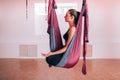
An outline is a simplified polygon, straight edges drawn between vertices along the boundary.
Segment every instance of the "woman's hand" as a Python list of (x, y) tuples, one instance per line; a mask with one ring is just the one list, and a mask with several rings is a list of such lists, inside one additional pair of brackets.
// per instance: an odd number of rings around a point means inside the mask
[(47, 57), (53, 54), (51, 53), (53, 52), (49, 52), (47, 53), (42, 53), (43, 56)]

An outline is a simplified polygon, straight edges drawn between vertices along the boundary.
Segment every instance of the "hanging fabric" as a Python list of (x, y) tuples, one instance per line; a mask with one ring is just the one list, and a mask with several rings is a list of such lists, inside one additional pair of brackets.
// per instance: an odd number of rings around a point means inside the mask
[(28, 18), (28, 0), (26, 0), (26, 21)]
[(58, 22), (57, 17), (55, 10), (55, 8), (57, 8), (56, 4), (54, 0), (49, 0), (48, 11), (48, 30), (47, 31), (50, 36), (49, 35), (50, 39), (50, 49), (51, 51), (55, 51), (63, 47), (62, 39), (61, 36)]
[[(86, 55), (86, 42), (88, 42), (88, 10), (86, 0), (83, 0), (82, 8), (80, 12), (81, 12), (79, 18), (78, 23), (76, 29), (76, 31), (66, 51), (63, 55), (59, 62), (55, 65), (54, 66), (66, 68), (70, 68), (74, 66), (79, 60), (80, 56), (80, 50), (81, 52), (80, 48), (81, 44), (82, 28), (82, 21), (84, 16), (84, 26), (83, 41), (83, 60), (82, 73), (85, 74), (86, 74), (86, 57), (85, 59)], [(51, 51), (55, 51), (62, 48), (63, 46), (62, 40), (59, 27), (57, 18), (55, 10), (56, 6), (56, 4), (55, 0), (49, 0), (48, 13), (48, 28), (47, 32), (48, 32), (50, 40), (50, 49)]]

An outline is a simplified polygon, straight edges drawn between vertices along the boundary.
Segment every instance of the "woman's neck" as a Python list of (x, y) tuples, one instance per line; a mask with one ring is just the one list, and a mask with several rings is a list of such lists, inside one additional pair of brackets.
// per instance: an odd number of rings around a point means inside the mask
[(73, 22), (69, 22), (70, 29), (71, 27), (75, 27), (75, 23)]

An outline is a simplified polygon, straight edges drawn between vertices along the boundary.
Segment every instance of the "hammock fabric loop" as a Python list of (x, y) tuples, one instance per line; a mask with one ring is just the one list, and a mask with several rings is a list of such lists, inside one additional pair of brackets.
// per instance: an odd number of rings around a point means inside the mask
[[(82, 8), (80, 12), (81, 12), (80, 16), (79, 17), (76, 29), (76, 31), (66, 51), (61, 58), (59, 62), (56, 62), (58, 63), (53, 66), (65, 68), (70, 68), (74, 66), (79, 60), (80, 56), (80, 53), (81, 49), (80, 49), (82, 38), (81, 39), (82, 33), (82, 22), (84, 17), (84, 23), (83, 30), (84, 28), (83, 35), (83, 58), (82, 73), (84, 74), (88, 73), (86, 71), (86, 45), (88, 44), (86, 44), (88, 41), (88, 9), (87, 5), (86, 0), (83, 0)], [(57, 8), (55, 0), (49, 0), (48, 11), (48, 27), (47, 31), (49, 35), (50, 41), (50, 49), (51, 51), (55, 51), (61, 49), (63, 46), (61, 35), (58, 22), (57, 17), (55, 10)], [(50, 65), (52, 64), (47, 63)], [(55, 61), (54, 59), (53, 61)]]

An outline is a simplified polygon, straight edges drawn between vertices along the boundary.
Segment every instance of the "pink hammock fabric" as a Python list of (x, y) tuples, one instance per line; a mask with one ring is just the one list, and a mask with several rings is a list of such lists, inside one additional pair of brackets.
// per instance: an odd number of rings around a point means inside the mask
[[(68, 48), (66, 52), (64, 54), (62, 59), (61, 60), (56, 66), (66, 68), (70, 68), (74, 66), (79, 60), (80, 56), (80, 52), (81, 40), (82, 30), (82, 26), (83, 14), (84, 16), (84, 24), (83, 39), (83, 60), (82, 73), (85, 74), (86, 74), (86, 42), (88, 42), (88, 10), (86, 0), (83, 0), (83, 2), (80, 16), (78, 22), (76, 29), (75, 35), (74, 36), (70, 43)], [(62, 40), (59, 27), (57, 18), (55, 10), (56, 6), (55, 0), (49, 0), (48, 13), (48, 29), (47, 33), (48, 32), (50, 36), (50, 47), (51, 51), (55, 51), (63, 47)]]
[[(55, 8), (57, 8), (55, 0), (49, 0), (48, 11), (48, 30), (47, 31), (50, 36), (50, 42), (51, 44), (50, 45), (51, 51), (54, 51), (59, 49), (63, 47), (62, 39), (61, 36), (58, 22), (57, 17), (55, 10)], [(51, 36), (55, 36), (55, 42), (56, 40), (55, 44), (53, 43), (52, 42)], [(55, 35), (51, 35), (53, 34), (51, 32), (53, 31), (51, 31), (53, 28)], [(56, 45), (54, 46), (52, 48), (52, 45)], [(53, 37), (53, 39), (54, 39), (54, 38)]]

